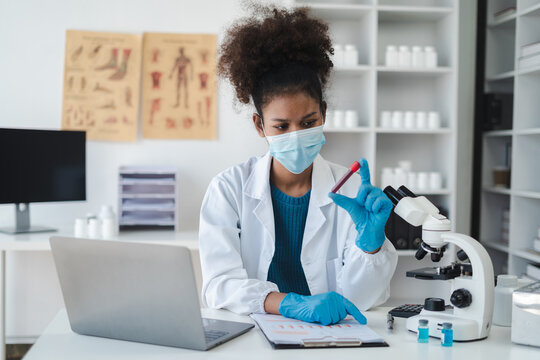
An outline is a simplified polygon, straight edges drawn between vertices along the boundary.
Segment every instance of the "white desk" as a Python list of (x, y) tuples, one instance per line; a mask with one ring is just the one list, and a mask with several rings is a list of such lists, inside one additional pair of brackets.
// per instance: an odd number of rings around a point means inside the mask
[[(24, 360), (53, 359), (76, 359), (81, 360), (106, 359), (125, 360), (148, 359), (229, 359), (233, 360), (244, 359), (262, 360), (267, 359), (283, 360), (290, 359), (299, 360), (334, 359), (375, 359), (379, 360), (430, 359), (456, 360), (473, 359), (536, 360), (540, 359), (540, 348), (536, 348), (512, 344), (510, 340), (510, 328), (494, 326), (487, 340), (467, 343), (454, 343), (453, 347), (443, 348), (438, 339), (431, 339), (427, 345), (417, 343), (415, 334), (405, 330), (405, 320), (397, 317), (392, 332), (386, 331), (386, 314), (389, 308), (379, 308), (365, 313), (369, 326), (385, 338), (390, 347), (384, 348), (314, 349), (274, 350), (257, 327), (242, 335), (207, 352), (144, 344), (79, 335), (71, 331), (65, 310), (60, 311), (26, 356)], [(253, 323), (249, 317), (237, 315), (226, 311), (203, 309), (204, 317)]]
[[(6, 268), (6, 252), (11, 251), (50, 251), (49, 237), (54, 236), (73, 236), (72, 224), (68, 226), (60, 227), (58, 232), (51, 232), (24, 234), (11, 235), (0, 233), (0, 359), (6, 359), (5, 344), (5, 324)], [(198, 250), (198, 235), (196, 231), (188, 232), (158, 231), (131, 231), (121, 232), (119, 236), (113, 239), (132, 241), (136, 241), (176, 245), (188, 247), (191, 250)]]

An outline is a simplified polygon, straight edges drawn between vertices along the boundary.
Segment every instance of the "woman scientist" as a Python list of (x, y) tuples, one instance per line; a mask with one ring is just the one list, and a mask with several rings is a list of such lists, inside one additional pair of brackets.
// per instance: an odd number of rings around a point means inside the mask
[(201, 208), (199, 237), (203, 282), (202, 298), (205, 305), (214, 308), (224, 308), (240, 314), (266, 312), (310, 322), (329, 324), (338, 322), (351, 313), (361, 324), (367, 321), (360, 311), (382, 303), (389, 297), (389, 284), (397, 263), (397, 254), (392, 244), (385, 238), (384, 227), (392, 208), (391, 202), (381, 190), (371, 185), (367, 160), (361, 160), (360, 177), (356, 174), (342, 187), (339, 194), (331, 194), (330, 190), (348, 169), (325, 160), (318, 154), (325, 141), (323, 130), (326, 107), (323, 94), (332, 66), (329, 56), (333, 50), (326, 23), (308, 16), (308, 9), (289, 10), (259, 7), (254, 16), (237, 22), (227, 32), (221, 48), (217, 72), (232, 83), (239, 101), (248, 104), (252, 101), (257, 112), (253, 114), (253, 123), (259, 135), (267, 140), (270, 149), (266, 155), (252, 158), (217, 175), (210, 183)]

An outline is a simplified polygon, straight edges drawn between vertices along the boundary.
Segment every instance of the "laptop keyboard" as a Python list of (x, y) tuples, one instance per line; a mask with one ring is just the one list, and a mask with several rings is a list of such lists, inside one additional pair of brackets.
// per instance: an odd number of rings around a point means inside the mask
[(205, 334), (206, 342), (209, 343), (214, 341), (228, 334), (229, 334), (229, 332), (218, 330), (205, 330), (207, 329), (204, 330)]

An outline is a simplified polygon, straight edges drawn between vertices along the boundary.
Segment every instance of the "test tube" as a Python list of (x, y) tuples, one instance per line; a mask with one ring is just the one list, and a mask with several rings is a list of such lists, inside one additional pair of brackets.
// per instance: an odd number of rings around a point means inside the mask
[(351, 177), (353, 173), (357, 172), (360, 168), (360, 164), (356, 161), (355, 160), (351, 166), (350, 166), (349, 170), (336, 184), (331, 190), (332, 193), (337, 193), (337, 192), (350, 177)]

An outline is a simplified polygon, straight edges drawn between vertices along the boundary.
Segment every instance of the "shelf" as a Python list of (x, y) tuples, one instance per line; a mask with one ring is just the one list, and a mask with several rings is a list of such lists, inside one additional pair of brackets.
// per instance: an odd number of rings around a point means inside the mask
[(453, 8), (451, 7), (416, 6), (407, 6), (382, 5), (378, 6), (379, 15), (379, 19), (384, 22), (407, 22), (430, 21), (437, 21), (453, 12)]
[(540, 16), (540, 2), (536, 4), (529, 7), (525, 9), (519, 13), (519, 16)]
[(324, 133), (366, 133), (370, 132), (371, 129), (368, 127), (358, 127), (356, 128), (324, 128)]
[(520, 197), (522, 197), (536, 199), (540, 199), (540, 192), (530, 191), (513, 190), (511, 194)]
[(340, 74), (344, 73), (348, 74), (352, 73), (359, 74), (365, 73), (371, 70), (371, 67), (368, 65), (359, 65), (355, 66), (337, 66), (332, 69), (338, 74)]
[(484, 137), (501, 137), (512, 136), (513, 132), (513, 130), (511, 129), (509, 130), (496, 130), (486, 131), (483, 133)]
[(367, 13), (373, 9), (373, 6), (369, 5), (357, 4), (353, 4), (309, 3), (301, 3), (296, 6), (303, 7), (308, 7), (312, 10), (313, 14), (317, 16), (326, 20), (358, 20)]
[(516, 20), (517, 16), (515, 11), (514, 13), (500, 17), (493, 21), (488, 23), (488, 28), (497, 28), (514, 27), (516, 23)]
[(152, 211), (159, 212), (174, 212), (175, 210), (174, 206), (169, 208), (165, 207), (159, 208), (160, 207), (140, 206), (129, 206), (124, 205), (122, 209), (123, 212), (154, 212)]
[(540, 252), (537, 252), (531, 249), (517, 250), (518, 249), (514, 250), (511, 250), (511, 254), (538, 263), (540, 263)]
[(382, 65), (376, 67), (377, 71), (381, 73), (395, 73), (410, 74), (429, 75), (433, 75), (446, 74), (451, 72), (453, 68), (449, 67), (425, 68), (413, 68), (393, 67), (389, 67)]
[(515, 72), (514, 70), (510, 70), (512, 71), (508, 71), (491, 76), (487, 76), (486, 79), (486, 81), (502, 81), (506, 80), (513, 79)]
[(481, 244), (486, 247), (497, 250), (502, 252), (509, 253), (510, 253), (509, 247), (508, 245), (501, 242), (481, 241)]
[(530, 129), (519, 129), (514, 131), (515, 134), (518, 135), (540, 135), (540, 128), (532, 128)]
[(535, 76), (540, 75), (540, 65), (535, 66), (525, 68), (521, 68), (518, 70), (518, 74), (521, 75), (533, 75)]
[(175, 180), (168, 179), (164, 179), (134, 178), (125, 178), (120, 181), (121, 186), (122, 185), (170, 185), (174, 186), (176, 184)]
[(449, 134), (451, 133), (451, 129), (447, 128), (431, 129), (402, 129), (384, 128), (378, 127), (380, 128), (376, 128), (376, 132), (382, 134), (386, 133), (397, 134)]
[(175, 199), (175, 194), (129, 194), (123, 193), (122, 195), (121, 193), (121, 198), (128, 199), (135, 199), (135, 198), (139, 199), (143, 198), (148, 199)]
[(119, 224), (121, 226), (136, 226), (140, 225), (155, 226), (174, 226), (176, 225), (174, 220), (161, 221), (155, 220), (147, 220), (149, 221), (141, 220), (132, 221), (126, 220), (121, 220)]
[(512, 190), (507, 188), (498, 187), (492, 186), (484, 186), (483, 189), (485, 192), (496, 193), (494, 194), (510, 195), (512, 194)]

